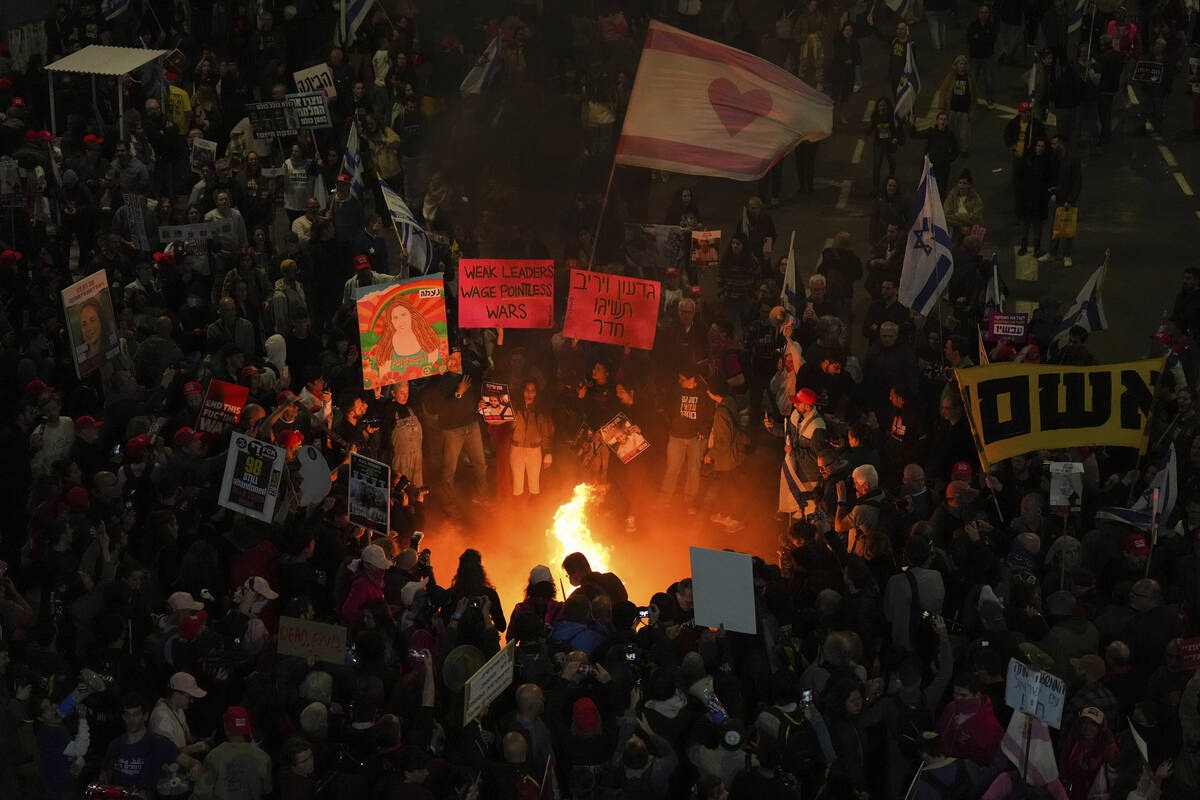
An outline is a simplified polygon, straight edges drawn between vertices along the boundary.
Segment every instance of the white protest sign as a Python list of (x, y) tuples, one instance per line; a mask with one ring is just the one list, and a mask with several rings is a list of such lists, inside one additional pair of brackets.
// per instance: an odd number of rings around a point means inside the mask
[(306, 92), (323, 91), (329, 99), (334, 99), (338, 96), (330, 67), (323, 63), (293, 72), (293, 76), (298, 92)]
[(1049, 470), (1051, 475), (1049, 499), (1051, 508), (1059, 509), (1080, 510), (1083, 490), (1082, 477), (1084, 470), (1082, 463), (1076, 462), (1049, 462)]
[(1005, 695), (1005, 703), (1012, 708), (1035, 716), (1051, 727), (1059, 729), (1061, 725), (1066, 688), (1065, 682), (1053, 674), (1035, 669), (1014, 658), (1009, 661)]
[(510, 642), (470, 677), (465, 684), (463, 726), (467, 725), (481, 714), (487, 706), (512, 684), (514, 675), (515, 657), (515, 642)]
[(754, 587), (751, 555), (692, 546), (690, 550), (691, 574), (693, 585), (695, 625), (702, 627), (718, 628), (723, 624), (726, 631), (757, 634)]
[(306, 507), (318, 504), (328, 496), (332, 487), (331, 473), (327, 461), (321, 452), (315, 447), (311, 445), (304, 445), (297, 455), (301, 482), (300, 489), (301, 496), (300, 505)]

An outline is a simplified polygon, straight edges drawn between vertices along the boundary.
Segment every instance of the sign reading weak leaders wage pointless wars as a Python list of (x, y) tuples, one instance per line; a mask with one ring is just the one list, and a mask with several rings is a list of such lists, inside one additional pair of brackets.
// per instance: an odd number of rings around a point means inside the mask
[(1015, 710), (1030, 714), (1054, 728), (1059, 729), (1061, 725), (1066, 686), (1064, 681), (1051, 673), (1035, 669), (1014, 658), (1009, 661), (1005, 692), (1005, 703)]
[(955, 370), (966, 410), (984, 465), (1033, 451), (1085, 446), (1127, 446), (1144, 450), (1146, 426), (1165, 359), (1157, 359), (1084, 367), (1014, 363), (1001, 363)]
[(470, 677), (464, 686), (463, 723), (464, 727), (484, 712), (489, 704), (508, 688), (513, 683), (515, 660), (515, 642), (510, 642)]
[(549, 260), (535, 260), (461, 259), (459, 263), (459, 326), (465, 328), (549, 328), (553, 327), (554, 293), (554, 263)]
[(565, 337), (648, 350), (653, 348), (661, 293), (660, 282), (581, 270), (572, 270), (570, 276), (570, 288), (563, 333)]
[(280, 616), (279, 622), (277, 651), (281, 655), (288, 655), (340, 665), (345, 663), (347, 629), (342, 626), (284, 616)]

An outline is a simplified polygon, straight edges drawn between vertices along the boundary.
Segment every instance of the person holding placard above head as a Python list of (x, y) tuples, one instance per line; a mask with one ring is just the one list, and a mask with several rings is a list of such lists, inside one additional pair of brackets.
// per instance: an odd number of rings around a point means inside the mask
[(382, 384), (390, 383), (392, 374), (399, 376), (410, 374), (410, 370), (418, 368), (425, 374), (430, 374), (441, 361), (440, 340), (435, 330), (408, 298), (398, 294), (390, 302), (375, 324), (379, 339), (371, 353)]

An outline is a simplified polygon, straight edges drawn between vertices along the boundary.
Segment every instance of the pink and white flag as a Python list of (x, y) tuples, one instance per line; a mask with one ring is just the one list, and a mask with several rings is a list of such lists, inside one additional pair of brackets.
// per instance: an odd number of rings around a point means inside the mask
[(735, 49), (654, 21), (650, 23), (615, 159), (616, 163), (688, 174), (709, 175), (747, 181), (759, 179), (800, 142), (822, 140), (832, 133), (833, 101), (776, 65)]
[[(1033, 786), (1044, 786), (1056, 780), (1059, 774), (1055, 755), (1048, 727), (1045, 722), (1023, 712), (1015, 710), (1001, 742), (1001, 750), (1011, 763), (1019, 770), (1026, 769), (1026, 781)], [(1028, 759), (1024, 758), (1027, 742), (1029, 751)]]

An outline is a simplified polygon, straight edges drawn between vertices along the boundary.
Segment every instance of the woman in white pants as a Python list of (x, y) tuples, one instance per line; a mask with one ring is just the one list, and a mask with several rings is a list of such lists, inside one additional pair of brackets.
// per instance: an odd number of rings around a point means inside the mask
[(540, 491), (540, 474), (543, 467), (551, 464), (554, 427), (550, 417), (537, 402), (538, 392), (537, 384), (532, 380), (526, 380), (523, 385), (520, 404), (516, 410), (512, 430), (510, 460), (512, 471), (514, 496), (524, 495), (527, 481), (530, 495), (538, 495)]

